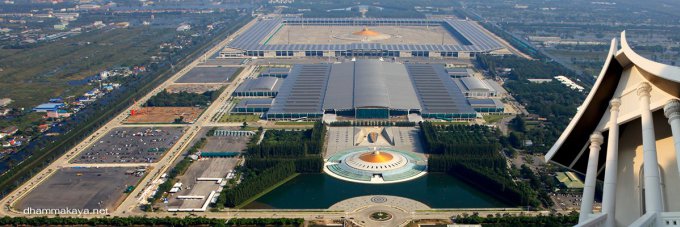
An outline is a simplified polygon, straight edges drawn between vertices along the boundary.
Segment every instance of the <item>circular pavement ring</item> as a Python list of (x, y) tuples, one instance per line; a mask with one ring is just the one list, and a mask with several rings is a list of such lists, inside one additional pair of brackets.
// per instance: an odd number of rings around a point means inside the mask
[(392, 219), (393, 217), (393, 215), (392, 214), (385, 211), (376, 211), (378, 212), (374, 212), (369, 215), (369, 218), (374, 221), (388, 221)]
[(375, 196), (370, 199), (373, 203), (383, 203), (387, 202), (387, 198), (382, 196)]

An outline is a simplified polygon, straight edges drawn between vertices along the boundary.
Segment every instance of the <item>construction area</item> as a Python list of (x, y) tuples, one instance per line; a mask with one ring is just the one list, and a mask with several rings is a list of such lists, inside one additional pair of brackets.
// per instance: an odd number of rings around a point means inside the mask
[(87, 168), (74, 167), (60, 169), (46, 180), (34, 189), (25, 197), (17, 203), (17, 208), (21, 210), (30, 208), (37, 209), (108, 209), (111, 211), (123, 201), (126, 193), (132, 190), (140, 179), (140, 175), (135, 173), (139, 172), (143, 173), (144, 169), (128, 168)]
[(204, 108), (194, 107), (143, 107), (136, 111), (127, 118), (125, 122), (126, 124), (153, 123), (194, 123), (204, 110)]
[(153, 163), (158, 161), (168, 149), (172, 147), (184, 132), (186, 128), (180, 127), (159, 127), (155, 128), (141, 127), (119, 127), (111, 130), (105, 136), (83, 151), (70, 162), (75, 163)]
[(175, 83), (226, 83), (231, 82), (232, 78), (239, 73), (243, 69), (240, 67), (195, 67), (188, 72), (177, 80), (176, 79)]

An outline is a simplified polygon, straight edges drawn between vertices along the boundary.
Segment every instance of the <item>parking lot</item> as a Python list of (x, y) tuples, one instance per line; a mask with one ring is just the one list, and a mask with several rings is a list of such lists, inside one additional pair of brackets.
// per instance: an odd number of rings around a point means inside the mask
[(235, 137), (229, 136), (219, 137), (214, 136), (210, 137), (207, 137), (207, 142), (202, 151), (213, 152), (238, 152), (243, 151), (246, 147), (247, 143), (250, 139), (250, 137)]
[(113, 129), (98, 141), (83, 151), (70, 162), (75, 163), (148, 163), (157, 162), (168, 149), (172, 147), (185, 130), (185, 128), (179, 127), (160, 127), (156, 128), (140, 127), (120, 127)]
[(176, 83), (226, 83), (230, 82), (237, 72), (243, 68), (237, 67), (195, 67), (188, 72), (183, 76), (176, 81)]
[(126, 174), (126, 171), (136, 170), (133, 168), (64, 168), (59, 170), (38, 186), (21, 200), (17, 202), (17, 210), (23, 210), (28, 208), (37, 209), (106, 209), (113, 210), (124, 198), (124, 192), (130, 186), (134, 186), (141, 178), (131, 174)]

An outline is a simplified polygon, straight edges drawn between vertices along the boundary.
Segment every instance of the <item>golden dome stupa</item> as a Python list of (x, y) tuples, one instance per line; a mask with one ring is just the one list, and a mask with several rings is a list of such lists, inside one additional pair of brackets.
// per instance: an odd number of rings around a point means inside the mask
[(385, 163), (390, 161), (394, 158), (392, 154), (381, 152), (376, 150), (376, 151), (363, 154), (359, 156), (359, 159), (366, 162), (375, 163)]
[(371, 37), (377, 36), (381, 36), (382, 34), (378, 32), (371, 30), (366, 27), (365, 27), (360, 31), (354, 32), (351, 34), (357, 35)]

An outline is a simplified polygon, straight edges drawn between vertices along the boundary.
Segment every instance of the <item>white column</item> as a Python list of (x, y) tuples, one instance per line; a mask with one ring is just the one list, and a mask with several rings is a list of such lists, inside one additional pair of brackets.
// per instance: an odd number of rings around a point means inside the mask
[(582, 201), (580, 211), (579, 220), (579, 224), (587, 221), (592, 213), (593, 202), (594, 202), (595, 187), (597, 175), (599, 153), (604, 137), (598, 132), (594, 132), (590, 137), (589, 156), (586, 173), (585, 185), (583, 191)]
[(658, 213), (662, 212), (662, 204), (659, 173), (658, 162), (656, 151), (656, 140), (653, 122), (653, 117), (650, 108), (650, 94), (652, 87), (646, 82), (642, 82), (637, 89), (637, 95), (639, 96), (641, 116), (643, 151), (644, 177), (645, 203), (646, 213)]
[(678, 166), (678, 170), (680, 171), (680, 100), (674, 99), (666, 103), (664, 107), (664, 113), (667, 118), (672, 130), (672, 134), (674, 142), (674, 145), (676, 153), (676, 162)]
[(618, 117), (619, 107), (621, 104), (620, 99), (615, 98), (610, 101), (610, 114), (608, 138), (607, 145), (604, 183), (603, 190), (602, 213), (606, 213), (607, 217), (605, 224), (606, 227), (615, 227), (615, 222), (614, 218), (616, 202), (615, 197), (617, 177), (619, 133)]

